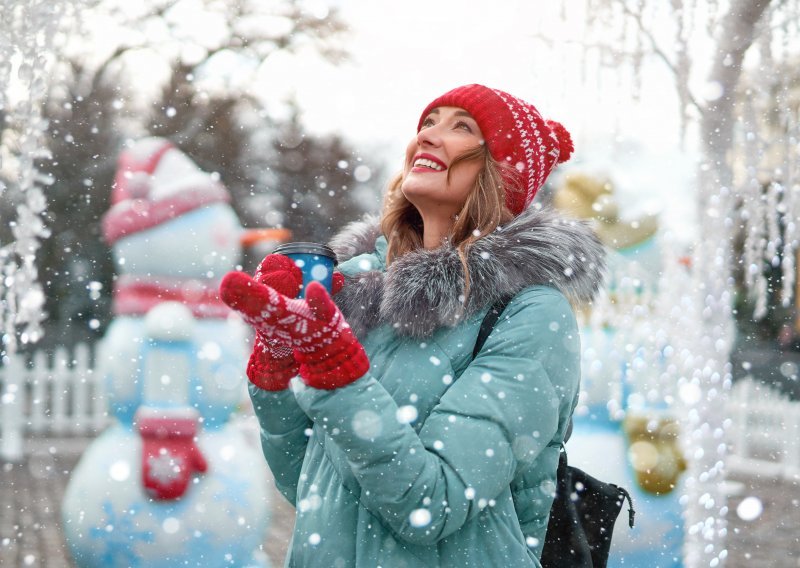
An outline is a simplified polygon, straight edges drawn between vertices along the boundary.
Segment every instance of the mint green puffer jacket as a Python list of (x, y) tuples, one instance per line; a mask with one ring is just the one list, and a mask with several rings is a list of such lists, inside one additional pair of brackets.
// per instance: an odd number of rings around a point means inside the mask
[[(352, 225), (333, 241), (347, 283), (336, 299), (371, 360), (370, 372), (352, 384), (330, 391), (310, 388), (295, 379), (290, 390), (272, 393), (249, 387), (261, 428), (263, 450), (281, 493), (297, 508), (296, 526), (285, 566), (344, 567), (537, 567), (554, 492), (559, 447), (578, 397), (580, 344), (572, 303), (589, 301), (601, 280), (603, 267), (602, 248), (587, 227), (535, 207), (475, 245), (469, 255), (471, 290), (467, 305), (462, 307), (463, 271), (455, 251), (448, 245), (434, 251), (414, 251), (385, 267), (386, 242), (373, 219)], [(474, 361), (472, 351), (484, 313), (495, 299), (510, 293), (515, 296)]]

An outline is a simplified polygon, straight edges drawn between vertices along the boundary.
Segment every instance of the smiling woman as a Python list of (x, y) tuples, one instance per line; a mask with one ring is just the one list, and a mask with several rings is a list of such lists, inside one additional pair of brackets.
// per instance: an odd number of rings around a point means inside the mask
[[(321, 285), (309, 284), (304, 299), (294, 299), (300, 287), (299, 269), (272, 255), (266, 258), (254, 279), (238, 271), (225, 276), (220, 297), (256, 329), (256, 342), (248, 367), (250, 392), (261, 427), (264, 453), (281, 492), (298, 510), (287, 566), (526, 566), (538, 568), (553, 496), (559, 452), (578, 394), (580, 360), (578, 332), (572, 306), (590, 301), (602, 281), (603, 248), (587, 225), (562, 219), (531, 202), (553, 168), (572, 153), (571, 137), (560, 124), (545, 120), (535, 107), (502, 91), (474, 84), (459, 87), (435, 99), (421, 113), (417, 133), (409, 143), (402, 171), (388, 188), (382, 218), (353, 223), (330, 242), (340, 260), (333, 300)], [(512, 298), (478, 354), (472, 352), (484, 316), (501, 298)]]

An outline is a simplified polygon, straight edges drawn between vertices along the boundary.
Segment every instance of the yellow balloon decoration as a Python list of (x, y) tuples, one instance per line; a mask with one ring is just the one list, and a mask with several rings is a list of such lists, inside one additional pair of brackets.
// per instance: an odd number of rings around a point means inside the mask
[(629, 443), (628, 457), (633, 468), (637, 482), (644, 491), (657, 495), (664, 495), (673, 491), (681, 473), (686, 470), (686, 461), (678, 445), (679, 427), (677, 420), (673, 418), (630, 413), (624, 419), (623, 428)]
[(581, 173), (569, 173), (564, 176), (562, 182), (553, 194), (553, 206), (570, 216), (591, 221), (600, 240), (610, 248), (620, 250), (635, 246), (653, 237), (658, 228), (658, 219), (656, 215), (647, 214), (631, 220), (620, 219), (619, 206), (615, 197), (613, 185), (608, 179), (592, 177)]

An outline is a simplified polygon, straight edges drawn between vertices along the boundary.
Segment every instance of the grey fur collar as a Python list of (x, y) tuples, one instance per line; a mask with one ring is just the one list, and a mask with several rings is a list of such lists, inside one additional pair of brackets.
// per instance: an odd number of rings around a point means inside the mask
[[(479, 240), (471, 247), (467, 258), (471, 280), (471, 291), (466, 306), (462, 306), (464, 279), (462, 266), (455, 248), (446, 244), (435, 250), (416, 250), (398, 259), (385, 271), (364, 272), (349, 278), (335, 299), (357, 336), (381, 324), (393, 324), (401, 334), (419, 338), (426, 337), (442, 326), (452, 326), (505, 296), (513, 295), (533, 284), (550, 285), (560, 290), (574, 306), (591, 302), (602, 281), (605, 268), (605, 254), (603, 246), (586, 223), (561, 217), (550, 209), (532, 206), (503, 227)], [(375, 239), (381, 235), (378, 218), (371, 216), (347, 226), (330, 243), (341, 261), (375, 250)]]

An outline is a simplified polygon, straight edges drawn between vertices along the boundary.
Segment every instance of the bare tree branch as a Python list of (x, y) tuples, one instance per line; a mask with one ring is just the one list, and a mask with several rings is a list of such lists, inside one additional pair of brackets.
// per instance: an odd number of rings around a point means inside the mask
[(670, 59), (665, 50), (661, 48), (653, 34), (647, 27), (641, 17), (640, 13), (634, 11), (628, 6), (626, 2), (620, 2), (619, 5), (625, 14), (633, 20), (642, 36), (647, 39), (654, 54), (665, 63), (675, 76), (676, 80), (676, 85), (680, 91), (684, 93), (687, 101), (701, 114), (704, 112), (704, 107), (697, 101), (689, 90), (685, 85), (680, 84), (680, 78), (681, 74), (677, 65)]

